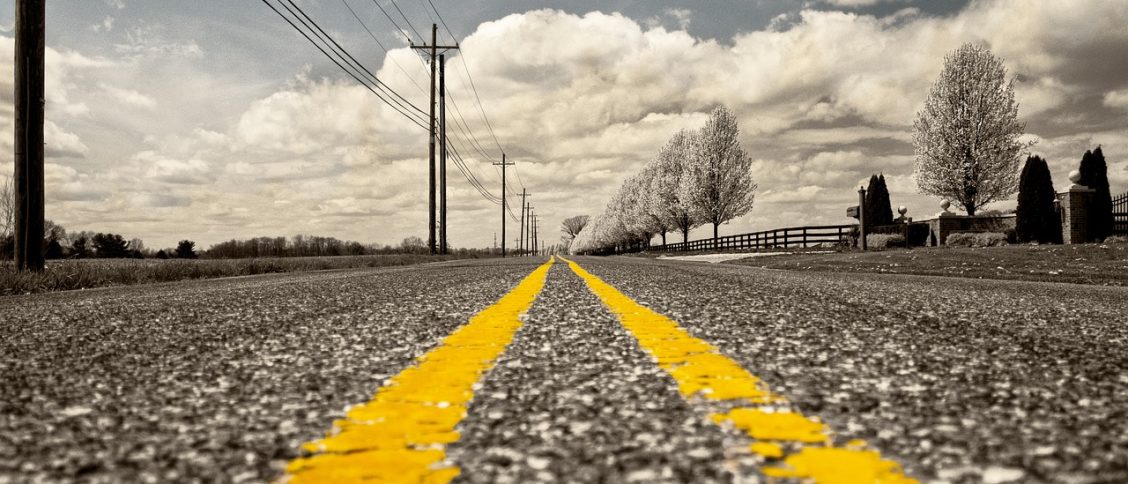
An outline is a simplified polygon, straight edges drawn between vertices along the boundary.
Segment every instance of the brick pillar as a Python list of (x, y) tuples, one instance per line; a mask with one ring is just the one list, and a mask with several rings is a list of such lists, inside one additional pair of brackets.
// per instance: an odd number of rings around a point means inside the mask
[(936, 215), (933, 219), (927, 221), (930, 226), (930, 235), (928, 245), (937, 246), (943, 246), (949, 234), (962, 228), (964, 216), (958, 215), (949, 211), (950, 203), (946, 200), (941, 202), (942, 211)]
[(1088, 242), (1089, 226), (1089, 209), (1096, 190), (1074, 183), (1066, 192), (1059, 194), (1060, 198), (1062, 229), (1062, 239), (1064, 244), (1078, 244)]

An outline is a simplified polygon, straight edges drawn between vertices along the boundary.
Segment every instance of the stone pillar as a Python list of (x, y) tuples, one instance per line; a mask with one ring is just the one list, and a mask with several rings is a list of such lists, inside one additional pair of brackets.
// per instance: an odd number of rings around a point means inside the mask
[(941, 204), (942, 211), (936, 215), (933, 219), (928, 221), (930, 229), (929, 245), (936, 246), (943, 246), (949, 234), (962, 228), (964, 216), (953, 213), (948, 210), (951, 203), (944, 199)]
[(1095, 194), (1095, 190), (1078, 184), (1080, 173), (1075, 170), (1070, 173), (1070, 179), (1073, 183), (1066, 192), (1059, 194), (1060, 200), (1062, 228), (1062, 240), (1064, 244), (1077, 244), (1089, 242), (1089, 212), (1092, 200)]

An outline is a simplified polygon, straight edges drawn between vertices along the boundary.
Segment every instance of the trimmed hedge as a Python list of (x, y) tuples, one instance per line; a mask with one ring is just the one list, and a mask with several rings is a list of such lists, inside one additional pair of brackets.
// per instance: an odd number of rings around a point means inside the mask
[(868, 248), (875, 249), (881, 249), (893, 247), (905, 247), (905, 238), (899, 234), (867, 234), (866, 240)]
[(998, 232), (959, 232), (948, 235), (946, 241), (946, 245), (951, 246), (976, 247), (991, 247), (1007, 245), (1007, 234)]

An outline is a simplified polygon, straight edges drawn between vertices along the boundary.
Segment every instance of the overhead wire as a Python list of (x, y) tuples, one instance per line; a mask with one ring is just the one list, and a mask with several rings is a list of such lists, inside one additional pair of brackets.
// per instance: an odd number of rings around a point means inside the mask
[[(354, 57), (326, 32), (292, 0), (285, 0), (301, 15), (300, 22), (303, 18), (308, 22), (307, 29), (310, 24), (330, 43), (336, 48), (339, 56), (343, 54), (342, 60), (346, 58), (351, 61), (355, 69), (361, 70), (373, 79), (376, 86), (386, 93), (398, 99), (397, 103), (402, 107), (413, 109), (421, 116), (425, 114), (422, 110), (416, 107), (405, 98), (385, 84), (372, 72), (365, 67)], [(282, 6), (296, 16), (292, 10), (280, 1), (279, 2)]]
[[(457, 129), (462, 130), (468, 135), (469, 143), (474, 150), (479, 152), (486, 160), (492, 162), (496, 159), (488, 153), (474, 134), (463, 114), (454, 95), (448, 90), (447, 96), (450, 100), (455, 112), (455, 125)], [(435, 14), (456, 44), (458, 43), (457, 38), (456, 39), (439, 12), (435, 9)], [(418, 32), (410, 21), (399, 7), (395, 0), (391, 0), (393, 4), (412, 30)], [(434, 23), (434, 19), (426, 9), (426, 5), (423, 5), (424, 10)], [(420, 63), (426, 68), (428, 64), (419, 56)], [(500, 145), (497, 141), (496, 136), (494, 136), (495, 143), (501, 151)], [(428, 1), (428, 3), (434, 11), (434, 6), (432, 2)], [(466, 168), (471, 169), (468, 165)], [(522, 187), (525, 185), (521, 183)]]
[[(413, 123), (424, 129), (428, 129), (426, 125), (412, 114), (411, 110), (404, 107), (389, 94), (380, 94), (386, 90), (394, 93), (395, 91), (381, 85), (382, 83), (372, 75), (372, 79), (376, 82), (371, 84), (362, 79), (363, 75), (333, 48), (330, 43), (326, 42), (296, 14), (282, 2), (278, 0), (279, 5), (292, 15), (293, 20), (267, 0), (262, 0), (265, 5), (277, 14), (339, 68), (372, 93), (383, 102)], [(309, 31), (300, 27), (299, 23), (306, 27)], [(421, 113), (418, 108), (411, 107)], [(328, 51), (334, 51), (333, 55)], [(319, 40), (314, 40), (315, 36)]]
[(395, 0), (390, 0), (393, 6), (405, 21), (410, 29), (418, 35), (423, 42), (426, 43), (426, 39), (414, 26), (408, 18), (403, 12), (398, 5)]
[(346, 0), (342, 0), (352, 15), (376, 43), (385, 53), (385, 58), (394, 64), (400, 72), (404, 74), (420, 92), (426, 94), (426, 91), (395, 59), (391, 57), (389, 49), (383, 44), (369, 27), (360, 17)]
[(403, 38), (409, 42), (413, 42), (411, 36), (401, 27), (398, 24), (386, 10), (379, 4), (378, 0), (371, 0), (376, 6), (388, 19), (392, 25), (405, 37)]
[[(504, 153), (504, 148), (502, 147), (485, 110), (471, 73), (468, 67), (464, 54), (460, 52), (459, 58), (472, 92), (477, 102), (478, 111), (480, 113), (489, 133), (500, 152)], [(442, 15), (435, 6), (432, 0), (426, 0), (432, 9), (449, 36), (454, 40), (456, 44), (459, 42), (457, 37), (446, 23)], [(517, 177), (517, 181), (522, 188), (526, 187), (516, 165), (514, 165), (514, 172)]]
[[(385, 83), (357, 59), (300, 7), (292, 0), (262, 0), (264, 4), (278, 15), (340, 69), (372, 93), (384, 103), (419, 127), (430, 131), (424, 112)], [(455, 143), (465, 150), (467, 145), (488, 159), (492, 159), (474, 135), (452, 96), (456, 112), (455, 123), (456, 129), (462, 131), (466, 144), (462, 143), (457, 134), (446, 141), (451, 160), (467, 181), (483, 198), (497, 205), (504, 205), (510, 217), (517, 220), (508, 202), (503, 204), (502, 198), (489, 191), (474, 171)], [(391, 53), (346, 0), (342, 0), (347, 9), (387, 56)], [(380, 5), (378, 1), (372, 0), (399, 32), (410, 41), (410, 37)], [(395, 60), (387, 57), (421, 92), (425, 92), (420, 84)], [(419, 33), (394, 0), (392, 4), (415, 33)]]

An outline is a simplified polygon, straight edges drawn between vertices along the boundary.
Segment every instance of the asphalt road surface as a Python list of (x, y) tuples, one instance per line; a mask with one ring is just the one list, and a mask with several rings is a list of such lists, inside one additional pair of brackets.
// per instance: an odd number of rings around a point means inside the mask
[[(587, 279), (563, 261), (547, 266), (545, 258), (454, 262), (408, 267), (275, 275), (0, 298), (0, 482), (229, 482), (316, 481), (309, 469), (363, 478), (382, 465), (404, 479), (468, 482), (758, 482), (768, 476), (855, 477), (862, 462), (888, 483), (910, 478), (926, 482), (1128, 482), (1128, 288), (867, 274), (827, 274), (633, 258), (576, 258)], [(420, 461), (427, 472), (411, 474)]]

